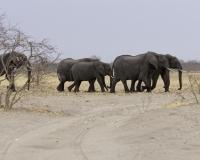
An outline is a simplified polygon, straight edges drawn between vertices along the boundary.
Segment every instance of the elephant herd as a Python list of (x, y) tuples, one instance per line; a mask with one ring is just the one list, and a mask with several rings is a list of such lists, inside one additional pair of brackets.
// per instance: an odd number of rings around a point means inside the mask
[[(149, 52), (135, 56), (127, 55), (123, 55), (116, 57), (111, 68), (111, 65), (107, 63), (102, 62), (97, 59), (85, 58), (76, 60), (69, 58), (63, 60), (58, 64), (57, 71), (58, 78), (60, 82), (56, 89), (59, 91), (64, 91), (64, 85), (66, 81), (73, 81), (74, 83), (68, 87), (69, 92), (75, 87), (74, 91), (78, 92), (82, 81), (88, 81), (90, 85), (89, 84), (88, 92), (94, 92), (95, 90), (94, 84), (96, 80), (97, 80), (101, 88), (102, 93), (109, 88), (111, 93), (115, 93), (115, 87), (117, 82), (122, 81), (124, 88), (124, 92), (134, 92), (138, 91), (140, 92), (146, 89), (148, 93), (155, 88), (159, 76), (160, 74), (162, 78), (164, 83), (165, 92), (169, 92), (170, 80), (169, 73), (171, 69), (178, 69), (179, 77), (179, 86), (180, 84), (179, 91), (182, 87), (182, 67), (180, 61), (175, 57), (168, 54), (166, 55), (158, 54), (154, 52)], [(105, 81), (105, 77), (106, 75), (110, 76), (110, 86), (106, 86)], [(130, 90), (127, 85), (127, 80), (131, 80), (131, 85)], [(137, 80), (138, 82), (137, 86), (134, 85)], [(142, 82), (144, 82), (145, 86), (141, 86)]]
[[(88, 81), (89, 85), (88, 92), (95, 92), (95, 88), (94, 84), (97, 79), (103, 93), (106, 90), (110, 89), (110, 93), (114, 93), (117, 82), (121, 81), (123, 84), (125, 92), (140, 92), (146, 90), (149, 92), (155, 88), (159, 76), (160, 74), (162, 78), (164, 83), (165, 92), (169, 92), (170, 80), (169, 73), (171, 69), (178, 69), (179, 77), (179, 91), (182, 87), (182, 67), (180, 61), (175, 57), (168, 54), (164, 55), (149, 51), (149, 52), (135, 56), (127, 55), (122, 55), (115, 58), (112, 65), (102, 62), (98, 59), (86, 58), (76, 60), (69, 58), (64, 59), (58, 64), (57, 71), (58, 78), (60, 82), (56, 89), (59, 91), (64, 91), (64, 85), (66, 81), (73, 81), (73, 84), (68, 87), (68, 90), (71, 91), (75, 86), (74, 92), (78, 92), (82, 81)], [(27, 79), (28, 89), (29, 89), (31, 73), (31, 65), (27, 58), (24, 54), (18, 53), (13, 51), (13, 52), (0, 55), (0, 76), (5, 74), (7, 79), (11, 81), (10, 87), (14, 92), (15, 90), (13, 74), (14, 69), (26, 65), (28, 73), (28, 81)], [(110, 86), (107, 86), (105, 82), (105, 77), (106, 75), (110, 76)], [(131, 80), (131, 86), (129, 89), (127, 85), (127, 80)], [(138, 81), (137, 86), (135, 86), (136, 81)], [(141, 86), (142, 82), (146, 85)]]

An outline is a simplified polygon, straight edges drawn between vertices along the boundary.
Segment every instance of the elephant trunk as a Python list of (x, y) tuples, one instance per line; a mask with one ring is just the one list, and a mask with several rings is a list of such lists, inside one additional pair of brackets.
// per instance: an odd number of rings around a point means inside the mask
[(108, 92), (108, 89), (105, 83), (105, 76), (103, 76), (102, 79), (103, 81), (103, 83), (104, 89), (105, 87)]
[(183, 71), (179, 70), (178, 71), (179, 75), (178, 73), (179, 77), (179, 82), (180, 88), (177, 90), (181, 90), (182, 88), (182, 72)]
[(28, 91), (30, 87), (30, 83), (31, 73), (31, 65), (29, 61), (27, 64), (27, 66), (28, 78), (27, 82), (28, 86)]
[(113, 78), (114, 77), (110, 76), (110, 86), (106, 86), (110, 89), (112, 85)]
[(180, 62), (178, 60), (178, 62), (176, 66), (176, 67), (178, 70), (179, 82), (180, 88), (177, 89), (180, 90), (182, 89), (182, 74), (183, 70), (182, 72), (182, 66)]
[(110, 86), (106, 86), (110, 89), (111, 88), (113, 79), (113, 70), (115, 68), (112, 68), (112, 69), (109, 73), (110, 79)]

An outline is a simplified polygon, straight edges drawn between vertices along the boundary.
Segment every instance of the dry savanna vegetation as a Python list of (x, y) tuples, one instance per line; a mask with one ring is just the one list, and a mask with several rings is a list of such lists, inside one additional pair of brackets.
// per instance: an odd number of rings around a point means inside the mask
[[(108, 91), (104, 92), (100, 92), (100, 87), (97, 82), (95, 84), (96, 92), (86, 92), (89, 86), (89, 82), (82, 82), (80, 88), (80, 92), (70, 92), (66, 89), (72, 82), (65, 82), (65, 92), (58, 92), (56, 88), (59, 82), (56, 72), (57, 61), (60, 55), (47, 39), (40, 41), (27, 35), (16, 26), (4, 25), (6, 14), (0, 14), (0, 50), (4, 56), (8, 53), (15, 51), (19, 52), (24, 58), (23, 65), (18, 68), (14, 65), (18, 69), (13, 69), (13, 64), (3, 63), (3, 55), (1, 58), (1, 62), (4, 69), (9, 76), (5, 80), (5, 73), (0, 79), (0, 159), (4, 160), (27, 159), (66, 159), (75, 160), (79, 159), (84, 160), (118, 160), (141, 159), (145, 160), (154, 159), (199, 159), (200, 123), (200, 108), (199, 104), (200, 100), (200, 82), (199, 63), (198, 61), (181, 62), (184, 70), (182, 80), (183, 85), (182, 90), (178, 90), (179, 86), (178, 74), (176, 71), (170, 73), (170, 92), (164, 92), (163, 82), (160, 77), (157, 83), (157, 87), (150, 93), (144, 92), (124, 93), (124, 88), (121, 82), (118, 82), (116, 86), (116, 93), (112, 94)], [(31, 75), (27, 81), (27, 72), (31, 70)], [(106, 77), (106, 83), (109, 87), (109, 77)], [(15, 56), (12, 60), (15, 59), (18, 63), (20, 58)], [(12, 69), (14, 76), (8, 72), (10, 68)], [(101, 59), (98, 55), (91, 57)], [(30, 89), (27, 88), (30, 79)], [(16, 92), (12, 91), (15, 85)], [(127, 81), (130, 87), (131, 82)]]
[[(87, 92), (89, 85), (88, 81), (83, 81), (80, 87), (80, 92), (76, 93), (67, 91), (67, 87), (73, 83), (74, 82), (66, 82), (65, 85), (65, 92), (57, 92), (56, 88), (59, 82), (58, 78), (55, 72), (50, 74), (44, 75), (44, 78), (40, 81), (39, 85), (33, 81), (31, 81), (31, 83), (30, 90), (23, 93), (27, 96), (35, 95), (48, 96), (53, 96), (51, 95), (58, 96), (74, 96), (91, 95), (91, 94), (96, 96), (101, 95), (105, 95), (110, 94), (109, 90), (103, 93), (102, 93), (99, 85), (96, 81), (95, 86), (97, 92), (91, 93)], [(184, 94), (188, 94), (192, 93), (191, 97), (185, 102), (179, 103), (179, 102), (174, 102), (174, 104), (170, 102), (169, 106), (173, 106), (175, 107), (177, 103), (177, 106), (185, 105), (188, 104), (198, 102), (199, 94), (200, 94), (198, 86), (200, 81), (200, 74), (198, 73), (184, 73), (183, 76), (183, 86), (182, 90), (178, 91), (179, 84), (178, 77), (178, 73), (173, 71), (170, 75), (170, 91), (168, 94), (172, 93), (178, 95), (184, 99), (185, 101)], [(152, 93), (153, 94), (163, 94), (164, 92), (163, 86), (164, 86), (163, 82), (161, 78), (160, 77), (157, 83), (157, 87), (150, 93), (143, 92), (129, 93), (136, 97), (139, 94), (149, 94), (150, 97)], [(26, 82), (27, 78), (27, 77), (24, 73), (22, 77), (21, 75), (15, 82), (16, 88), (20, 88)], [(116, 87), (116, 91), (115, 95), (123, 95), (125, 96), (123, 84), (122, 85), (121, 81), (117, 83)], [(10, 83), (3, 77), (0, 78), (1, 82), (1, 95), (3, 95), (6, 91), (6, 87)], [(110, 84), (110, 80), (108, 76), (106, 78), (106, 84), (108, 85)], [(128, 84), (130, 87), (131, 81), (128, 80)]]

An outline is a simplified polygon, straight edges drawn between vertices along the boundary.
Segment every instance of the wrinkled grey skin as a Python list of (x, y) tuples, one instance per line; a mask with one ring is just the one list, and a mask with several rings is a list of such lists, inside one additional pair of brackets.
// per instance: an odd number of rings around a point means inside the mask
[[(21, 67), (22, 66), (26, 65), (28, 73), (28, 79), (27, 81), (28, 85), (28, 89), (29, 91), (30, 84), (31, 70), (29, 61), (27, 61), (27, 57), (23, 54), (12, 51), (12, 52), (0, 55), (0, 76), (4, 75), (5, 74), (7, 80), (11, 79), (11, 84), (10, 89), (12, 89), (12, 91), (17, 91), (15, 90), (14, 79), (14, 69), (17, 69)], [(7, 70), (7, 74), (6, 72)]]
[[(97, 59), (86, 58), (75, 60), (71, 58), (67, 58), (63, 60), (58, 64), (57, 70), (57, 74), (60, 82), (58, 86), (57, 85), (57, 90), (61, 92), (64, 91), (64, 85), (66, 81), (73, 81), (70, 76), (70, 71), (72, 66), (78, 62), (87, 62), (100, 61)], [(74, 82), (69, 88), (68, 86), (68, 90), (71, 91), (71, 89), (75, 86)], [(90, 86), (89, 89), (90, 90), (96, 91), (95, 90), (94, 86)]]
[[(165, 68), (161, 67), (158, 67), (158, 70), (154, 71), (153, 75), (152, 76), (152, 85), (151, 90), (152, 90), (156, 87), (157, 81), (159, 77), (160, 74), (162, 78), (164, 83), (165, 92), (168, 92), (169, 90), (170, 81), (169, 70)], [(164, 55), (166, 60), (168, 63), (169, 64), (169, 68), (176, 69), (178, 69), (179, 85), (180, 87), (177, 89), (180, 90), (182, 89), (182, 66), (180, 62), (177, 57), (169, 55), (170, 54), (165, 54), (167, 55)], [(142, 86), (142, 90), (147, 89), (146, 86)], [(139, 84), (138, 83), (138, 88), (140, 88)]]
[[(117, 82), (121, 80), (124, 86), (125, 93), (126, 92), (135, 92), (135, 82), (138, 80), (145, 83), (148, 92), (152, 91), (151, 90), (151, 81), (153, 72), (158, 69), (158, 65), (162, 65), (165, 68), (169, 67), (163, 56), (158, 54), (154, 52), (149, 52), (135, 56), (127, 55), (118, 56), (114, 61), (113, 64), (112, 69), (114, 69), (114, 79), (113, 77), (110, 93), (114, 93), (115, 91), (115, 87)], [(132, 80), (131, 89), (129, 91), (126, 80)]]
[(112, 76), (112, 72), (111, 67), (109, 64), (98, 61), (94, 61), (96, 62), (78, 62), (74, 65), (72, 66), (71, 71), (71, 77), (74, 81), (75, 85), (75, 90), (73, 91), (77, 92), (79, 91), (79, 87), (82, 81), (89, 81), (90, 83), (90, 85), (94, 85), (96, 78), (101, 88), (101, 91), (104, 92), (105, 92), (104, 87), (107, 89), (106, 85), (105, 84), (105, 76), (107, 75)]

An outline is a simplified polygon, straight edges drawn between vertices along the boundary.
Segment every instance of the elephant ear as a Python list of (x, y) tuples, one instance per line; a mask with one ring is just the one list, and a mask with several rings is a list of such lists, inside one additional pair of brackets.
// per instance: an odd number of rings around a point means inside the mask
[(95, 67), (96, 69), (101, 75), (106, 76), (106, 75), (104, 67), (101, 62), (97, 61), (96, 63), (95, 61)]
[(157, 71), (158, 68), (158, 60), (156, 55), (151, 53), (148, 53), (147, 56), (147, 60), (150, 64), (154, 66)]

